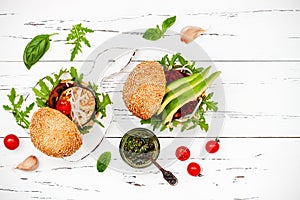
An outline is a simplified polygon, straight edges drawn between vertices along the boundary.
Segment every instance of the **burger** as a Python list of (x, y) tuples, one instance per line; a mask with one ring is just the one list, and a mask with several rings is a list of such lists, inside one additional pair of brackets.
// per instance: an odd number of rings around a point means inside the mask
[(82, 139), (81, 135), (88, 133), (95, 123), (104, 126), (99, 120), (106, 116), (106, 106), (112, 103), (108, 95), (103, 93), (98, 93), (96, 84), (89, 82), (87, 83), (83, 81), (83, 74), (78, 75), (77, 71), (73, 66), (69, 70), (62, 69), (59, 73), (52, 76), (48, 76), (40, 80), (33, 90), (36, 96), (36, 103), (39, 108), (32, 116), (29, 129), (31, 140), (35, 147), (47, 155), (55, 157), (63, 157), (70, 156), (78, 150), (82, 144)]
[(213, 92), (207, 94), (206, 91), (220, 74), (221, 72), (217, 71), (209, 75), (211, 67), (199, 68), (195, 68), (195, 62), (191, 62), (182, 57), (180, 53), (176, 53), (170, 59), (167, 54), (159, 61), (145, 61), (138, 64), (130, 73), (123, 87), (123, 99), (126, 106), (131, 113), (140, 118), (142, 124), (149, 124), (153, 126), (153, 130), (158, 129), (162, 131), (167, 128), (172, 131), (176, 126), (181, 126), (181, 131), (198, 127), (205, 131), (208, 131), (208, 125), (205, 119), (205, 111), (217, 111), (217, 102), (212, 100)]

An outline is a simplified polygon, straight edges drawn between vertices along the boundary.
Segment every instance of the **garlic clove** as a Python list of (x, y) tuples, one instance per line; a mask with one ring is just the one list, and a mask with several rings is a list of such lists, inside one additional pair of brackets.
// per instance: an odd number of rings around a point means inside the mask
[(188, 26), (184, 27), (181, 31), (181, 41), (187, 44), (191, 42), (198, 37), (203, 33), (205, 32), (205, 30), (199, 27), (193, 26)]
[(37, 168), (39, 164), (39, 162), (36, 156), (30, 155), (32, 156), (27, 157), (26, 159), (16, 166), (16, 169), (18, 169), (26, 171), (32, 171), (36, 169), (37, 169)]

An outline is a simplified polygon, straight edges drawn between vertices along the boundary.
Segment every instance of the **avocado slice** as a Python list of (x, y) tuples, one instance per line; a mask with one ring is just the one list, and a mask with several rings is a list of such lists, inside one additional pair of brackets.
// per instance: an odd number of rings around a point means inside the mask
[(207, 78), (200, 83), (193, 87), (193, 88), (186, 91), (182, 94), (175, 98), (165, 107), (165, 111), (163, 112), (162, 117), (163, 124), (166, 124), (172, 121), (173, 116), (177, 111), (179, 109), (185, 104), (193, 100), (197, 99), (213, 82), (220, 74), (222, 72), (218, 71), (212, 74)]
[[(160, 107), (157, 112), (157, 115), (159, 115), (172, 100), (179, 97), (182, 94), (189, 90), (193, 90), (194, 87), (202, 82), (204, 78), (208, 73), (211, 68), (212, 67), (207, 67), (207, 68), (203, 70), (203, 72), (194, 74), (188, 77), (182, 78), (175, 81), (169, 84), (170, 85), (174, 83), (177, 83), (173, 85), (178, 85), (178, 87), (170, 91), (165, 95), (162, 103)], [(192, 76), (194, 76), (193, 77), (191, 81), (187, 81), (187, 78), (191, 77)]]

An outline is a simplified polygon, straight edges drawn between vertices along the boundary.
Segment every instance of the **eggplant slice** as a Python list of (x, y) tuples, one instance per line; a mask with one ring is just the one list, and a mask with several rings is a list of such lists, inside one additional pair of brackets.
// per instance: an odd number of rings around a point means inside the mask
[(88, 123), (94, 116), (95, 115), (96, 101), (94, 93), (88, 88), (83, 86), (73, 86), (63, 91), (60, 96), (59, 99), (68, 100), (71, 104), (72, 109), (71, 114), (71, 119), (78, 127), (82, 127)]

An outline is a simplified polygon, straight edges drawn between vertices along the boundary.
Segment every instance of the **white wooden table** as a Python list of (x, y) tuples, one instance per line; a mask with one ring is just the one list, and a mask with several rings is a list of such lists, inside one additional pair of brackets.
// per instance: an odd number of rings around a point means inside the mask
[[(82, 199), (125, 198), (125, 195), (134, 195), (134, 198), (151, 199), (163, 194), (170, 199), (194, 198), (201, 199), (273, 199), (280, 199), (296, 200), (300, 199), (299, 185), (300, 151), (300, 27), (300, 4), (297, 0), (283, 1), (233, 1), (119, 1), (113, 0), (102, 2), (98, 1), (22, 1), (0, 0), (0, 70), (0, 139), (0, 199)], [(198, 154), (204, 138), (197, 138), (190, 148), (192, 153), (190, 160), (198, 162), (203, 168), (203, 177), (190, 177), (186, 171), (187, 162), (176, 162), (167, 169), (175, 173), (179, 180), (178, 186), (172, 187), (164, 181), (160, 173), (140, 174), (124, 173), (109, 169), (103, 173), (98, 173), (95, 167), (95, 158), (89, 157), (79, 162), (72, 163), (65, 160), (48, 157), (38, 151), (32, 144), (26, 131), (17, 126), (12, 115), (2, 109), (2, 105), (9, 103), (6, 96), (13, 86), (21, 94), (28, 92), (38, 79), (63, 67), (75, 66), (79, 69), (93, 50), (108, 39), (122, 33), (141, 28), (148, 28), (160, 23), (167, 17), (177, 15), (177, 21), (171, 29), (178, 33), (184, 26), (193, 25), (205, 28), (207, 32), (195, 41), (205, 50), (218, 69), (222, 71), (221, 77), (226, 97), (226, 109), (218, 112), (224, 119), (224, 125), (220, 138), (221, 149), (216, 153), (203, 158)], [(29, 72), (21, 61), (24, 47), (36, 34), (59, 32), (59, 36), (54, 38), (49, 51)], [(73, 63), (69, 62), (69, 46), (64, 45), (66, 36), (71, 26), (80, 23), (96, 31), (88, 36), (93, 48), (84, 48), (83, 53), (78, 55)], [(36, 171), (26, 172), (13, 169), (18, 163), (31, 154), (39, 157), (40, 165)], [(10, 133), (15, 133), (20, 139), (20, 147), (13, 151), (7, 150), (3, 144), (3, 138)]]

